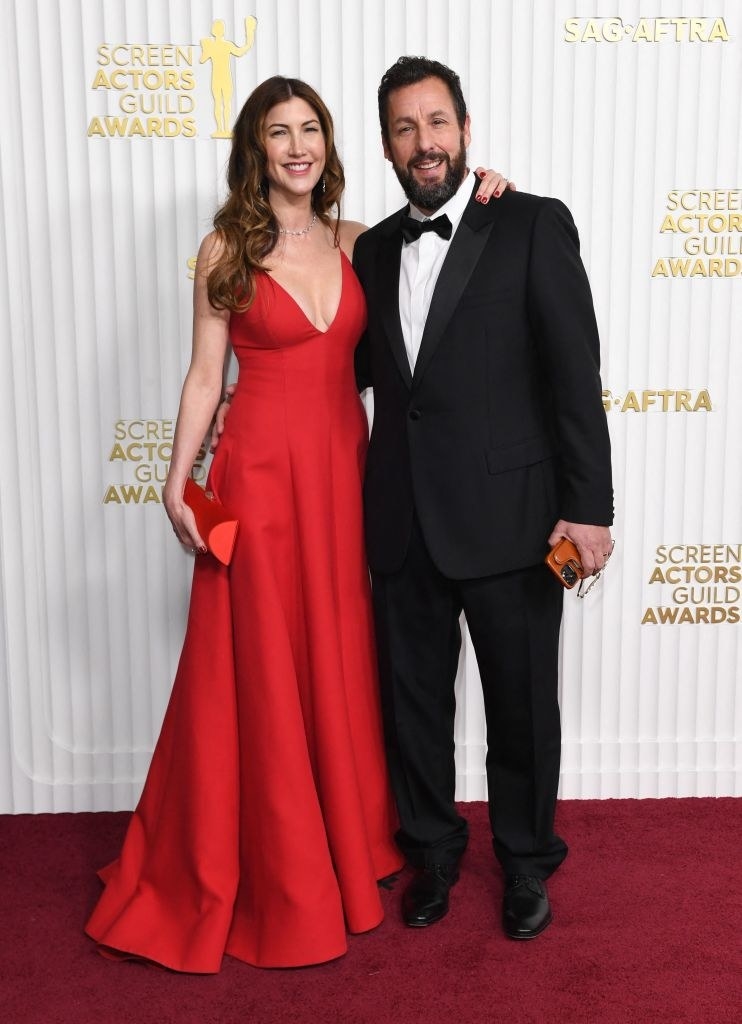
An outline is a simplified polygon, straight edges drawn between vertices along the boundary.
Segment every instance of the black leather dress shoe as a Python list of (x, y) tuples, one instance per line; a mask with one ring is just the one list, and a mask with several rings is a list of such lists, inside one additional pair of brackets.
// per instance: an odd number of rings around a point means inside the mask
[(414, 877), (403, 894), (402, 901), (402, 913), (405, 923), (412, 927), (424, 927), (436, 922), (445, 916), (449, 908), (449, 889), (458, 881), (459, 875), (458, 866), (454, 864), (433, 864), (418, 869)]
[(503, 927), (507, 936), (513, 939), (528, 939), (535, 938), (551, 923), (552, 917), (548, 896), (543, 882), (534, 876), (512, 875), (507, 878), (503, 902)]

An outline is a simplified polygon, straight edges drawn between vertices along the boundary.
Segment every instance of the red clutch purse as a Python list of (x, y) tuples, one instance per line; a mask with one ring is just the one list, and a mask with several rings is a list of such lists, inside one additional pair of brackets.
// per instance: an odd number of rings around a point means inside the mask
[(210, 553), (225, 565), (230, 564), (239, 524), (216, 499), (197, 484), (189, 476), (186, 480), (183, 495), (183, 500), (193, 512), (199, 534), (204, 540)]

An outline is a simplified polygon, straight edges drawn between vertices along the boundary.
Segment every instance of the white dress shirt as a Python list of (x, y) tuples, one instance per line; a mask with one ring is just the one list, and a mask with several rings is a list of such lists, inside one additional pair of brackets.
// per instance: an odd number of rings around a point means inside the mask
[[(458, 227), (471, 194), (472, 181), (468, 171), (455, 195), (433, 214), (433, 218), (446, 214), (452, 225), (451, 239), (446, 240), (433, 231), (424, 232), (417, 241), (402, 244), (399, 284), (399, 307), (403, 337), (411, 370), (414, 370), (434, 289), (451, 241)], [(431, 219), (410, 203), (409, 217), (422, 221)]]

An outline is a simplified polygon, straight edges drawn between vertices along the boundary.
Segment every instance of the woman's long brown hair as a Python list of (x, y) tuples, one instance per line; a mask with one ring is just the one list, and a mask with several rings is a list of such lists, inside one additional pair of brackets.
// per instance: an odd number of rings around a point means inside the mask
[[(326, 160), (323, 176), (312, 191), (312, 205), (319, 219), (331, 227), (330, 211), (334, 206), (339, 217), (339, 204), (345, 185), (343, 168), (335, 148), (333, 123), (329, 110), (314, 89), (301, 80), (275, 76), (256, 87), (245, 103), (235, 123), (227, 176), (229, 195), (213, 220), (222, 247), (221, 254), (208, 273), (207, 282), (208, 297), (213, 307), (241, 311), (248, 309), (255, 296), (255, 273), (264, 269), (264, 261), (274, 248), (279, 237), (279, 226), (269, 202), (263, 129), (265, 118), (273, 107), (296, 96), (306, 101), (313, 109), (320, 123), (326, 147)], [(338, 226), (336, 222), (334, 230), (337, 245)]]

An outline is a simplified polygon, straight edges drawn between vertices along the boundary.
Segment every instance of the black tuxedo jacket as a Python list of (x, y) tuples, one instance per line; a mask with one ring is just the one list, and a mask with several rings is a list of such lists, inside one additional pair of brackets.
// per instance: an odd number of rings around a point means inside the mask
[(357, 238), (353, 263), (366, 294), (369, 324), (355, 355), (359, 388), (374, 387), (374, 418), (364, 486), (367, 551), (373, 571), (393, 574), (404, 560), (415, 511), (434, 564), (450, 579), (476, 578), (537, 564), (545, 557), (548, 537), (558, 519), (609, 526), (613, 513), (609, 439), (599, 376), (599, 340), (589, 284), (580, 258), (578, 234), (568, 209), (560, 201), (509, 191), (484, 207), (471, 198), (451, 243), (433, 295), (414, 375), (410, 371), (400, 324), (398, 294), (401, 245), (400, 220), (407, 207)]

